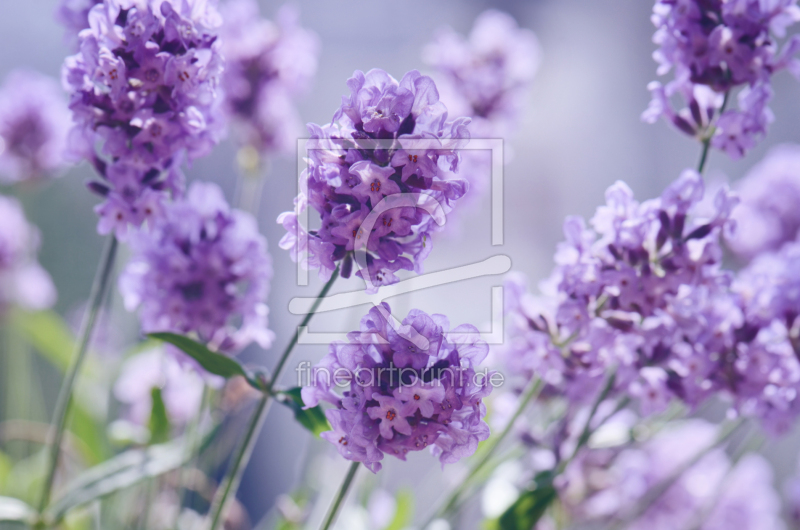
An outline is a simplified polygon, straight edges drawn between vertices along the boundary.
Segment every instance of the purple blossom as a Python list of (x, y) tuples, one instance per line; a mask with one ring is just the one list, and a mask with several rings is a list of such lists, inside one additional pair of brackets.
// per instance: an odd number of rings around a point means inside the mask
[(204, 385), (203, 379), (188, 363), (182, 363), (163, 348), (155, 348), (137, 354), (124, 362), (119, 376), (113, 387), (114, 397), (126, 407), (125, 415), (132, 422), (139, 425), (146, 426), (152, 410), (152, 389), (159, 389), (172, 425), (185, 425), (196, 415), (200, 407)]
[(297, 11), (289, 6), (284, 6), (278, 11), (275, 22), (260, 18), (257, 3), (253, 0), (236, 0), (223, 5), (224, 24), (222, 31), (223, 47), (226, 63), (223, 79), (226, 113), (233, 121), (240, 143), (254, 147), (263, 154), (280, 153), (294, 153), (302, 130), (302, 125), (293, 101), (307, 89), (316, 71), (320, 45), (317, 36), (299, 25)]
[[(800, 62), (795, 56), (800, 47), (800, 38), (793, 36), (781, 45), (787, 29), (800, 20), (800, 11), (795, 0), (778, 0), (767, 2), (756, 0), (657, 0), (652, 20), (657, 29), (652, 40), (660, 47), (652, 56), (659, 65), (658, 74), (662, 76), (673, 70), (675, 79), (664, 85), (654, 80), (649, 86), (653, 99), (642, 117), (651, 124), (662, 117), (682, 131), (701, 140), (710, 139), (711, 145), (726, 152), (733, 158), (740, 158), (763, 137), (773, 117), (767, 105), (772, 96), (770, 81), (774, 73), (785, 68), (796, 76), (800, 76)], [(723, 110), (723, 95), (733, 99), (732, 91), (739, 89), (738, 108)], [(673, 105), (674, 99), (681, 99), (686, 107), (676, 112)]]
[(588, 228), (581, 218), (568, 218), (563, 228), (567, 240), (559, 245), (555, 258), (558, 267), (542, 287), (542, 297), (530, 296), (519, 279), (510, 278), (510, 299), (507, 305), (510, 338), (499, 353), (511, 373), (521, 374), (525, 381), (538, 374), (548, 385), (545, 395), (562, 395), (576, 405), (592, 401), (610, 372), (616, 369), (615, 392), (630, 394), (638, 398), (642, 412), (647, 414), (663, 410), (671, 399), (679, 398), (694, 406), (705, 398), (715, 386), (720, 361), (708, 355), (734, 344), (733, 331), (742, 324), (742, 314), (729, 292), (731, 275), (720, 268), (722, 254), (718, 241), (719, 232), (730, 225), (729, 215), (736, 201), (725, 188), (718, 192), (712, 214), (703, 218), (694, 212), (704, 193), (702, 180), (695, 171), (686, 171), (655, 200), (638, 203), (625, 183), (617, 182), (606, 191), (606, 205), (599, 207)]
[(67, 42), (74, 45), (78, 40), (79, 33), (83, 30), (89, 28), (89, 13), (92, 7), (103, 2), (103, 0), (60, 0), (60, 1), (55, 13), (56, 20), (65, 28), (65, 36)]
[[(382, 70), (374, 69), (365, 74), (358, 71), (347, 81), (352, 95), (344, 97), (331, 125), (310, 124), (309, 166), (301, 176), (308, 192), (297, 197), (294, 211), (281, 214), (278, 220), (287, 231), (279, 246), (290, 251), (293, 260), (303, 259), (303, 254), (308, 253), (307, 267), (318, 269), (323, 280), (329, 278), (339, 261), (343, 261), (342, 276), (349, 277), (354, 257), (360, 269), (356, 274), (365, 280), (369, 290), (398, 281), (395, 272), (402, 270), (421, 271), (422, 263), (432, 248), (431, 233), (441, 228), (453, 202), (463, 196), (467, 188), (466, 182), (443, 177), (458, 168), (458, 150), (469, 138), (467, 117), (447, 122), (448, 114), (431, 79), (412, 70), (398, 82)], [(321, 220), (319, 229), (311, 230), (298, 224), (298, 217), (309, 205), (319, 212)]]
[(793, 145), (782, 145), (771, 150), (764, 159), (751, 170), (736, 186), (742, 202), (733, 212), (733, 217), (737, 222), (737, 231), (727, 239), (728, 246), (741, 258), (750, 259), (763, 252), (778, 250), (783, 244), (795, 240), (800, 229), (800, 211), (797, 207), (800, 202), (800, 147)]
[(55, 174), (65, 163), (65, 153), (67, 136), (70, 126), (70, 115), (60, 88), (55, 80), (33, 71), (17, 70), (8, 75), (0, 91), (0, 183), (10, 183), (29, 180), (38, 180)]
[(266, 240), (258, 232), (256, 221), (250, 214), (229, 208), (220, 189), (214, 184), (194, 183), (186, 196), (168, 205), (159, 221), (154, 224), (149, 233), (138, 233), (130, 240), (134, 255), (120, 278), (119, 283), (126, 307), (130, 310), (141, 308), (142, 327), (145, 332), (168, 331), (183, 334), (194, 334), (213, 349), (233, 353), (254, 342), (267, 349), (275, 336), (268, 328), (268, 309), (266, 303), (272, 271)]
[(22, 207), (16, 199), (0, 195), (0, 312), (4, 311), (9, 305), (16, 304), (26, 309), (39, 310), (52, 306), (56, 298), (56, 291), (51, 278), (35, 259), (39, 244), (39, 230), (29, 223), (25, 217)]
[[(360, 330), (348, 334), (349, 343), (337, 342), (331, 344), (328, 355), (312, 370), (310, 385), (303, 388), (302, 397), (307, 406), (317, 406), (322, 400), (335, 406), (325, 412), (333, 429), (321, 436), (336, 446), (345, 459), (362, 462), (375, 473), (381, 468), (381, 461), (386, 454), (405, 460), (409, 451), (418, 451), (428, 447), (443, 464), (455, 462), (475, 452), (478, 443), (489, 436), (489, 428), (482, 420), (487, 411), (481, 400), (492, 391), (487, 374), (477, 372), (478, 366), (488, 353), (488, 346), (480, 338), (477, 329), (469, 325), (462, 325), (449, 332), (449, 321), (442, 315), (429, 315), (413, 309), (401, 324), (393, 320), (388, 304), (373, 308), (362, 320)], [(337, 387), (346, 389), (341, 395), (335, 392)]]
[(190, 160), (207, 154), (220, 138), (223, 125), (218, 108), (218, 86), (222, 68), (222, 60), (216, 29), (222, 21), (213, 4), (202, 0), (149, 0), (140, 2), (106, 0), (92, 8), (89, 14), (89, 28), (80, 33), (79, 53), (66, 59), (62, 71), (62, 81), (70, 96), (75, 125), (70, 135), (70, 151), (74, 157), (90, 160), (104, 180), (90, 184), (91, 189), (106, 199), (96, 210), (101, 217), (99, 228), (101, 234), (113, 231), (124, 237), (127, 225), (137, 226), (160, 212), (168, 195), (179, 196), (183, 186), (179, 168), (184, 156)]

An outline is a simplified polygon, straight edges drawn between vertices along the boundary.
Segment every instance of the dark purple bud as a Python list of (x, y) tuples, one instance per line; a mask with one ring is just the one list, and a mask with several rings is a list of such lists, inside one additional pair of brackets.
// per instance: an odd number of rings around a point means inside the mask
[(96, 156), (91, 158), (91, 162), (95, 170), (102, 178), (106, 178), (107, 165), (105, 161)]
[(696, 129), (687, 121), (683, 118), (676, 115), (672, 120), (674, 125), (680, 130), (693, 137), (696, 133)]
[(345, 257), (342, 263), (341, 270), (341, 277), (346, 279), (350, 277), (352, 273), (353, 263), (352, 253), (348, 253)]
[(672, 236), (677, 239), (682, 237), (685, 221), (686, 215), (683, 213), (677, 213), (673, 219), (672, 232)]
[(142, 184), (146, 185), (153, 181), (160, 176), (160, 171), (154, 168), (146, 172), (141, 181)]
[(102, 183), (95, 181), (91, 181), (86, 184), (88, 189), (92, 192), (102, 197), (106, 197), (110, 192), (110, 188)]
[(705, 237), (711, 232), (712, 228), (711, 224), (707, 224), (701, 226), (697, 228), (688, 235), (685, 239), (687, 241), (693, 239), (700, 239)]
[(701, 125), (703, 124), (703, 120), (700, 107), (696, 99), (692, 98), (689, 107), (693, 118), (696, 124)]

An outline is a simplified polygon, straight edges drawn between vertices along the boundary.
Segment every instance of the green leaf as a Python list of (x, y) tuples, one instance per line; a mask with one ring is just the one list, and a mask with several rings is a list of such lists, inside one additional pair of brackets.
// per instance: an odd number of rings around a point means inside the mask
[(237, 376), (241, 376), (247, 379), (252, 385), (257, 384), (252, 374), (243, 366), (237, 361), (231, 357), (221, 354), (213, 352), (203, 345), (198, 343), (187, 337), (171, 333), (162, 332), (149, 334), (150, 337), (172, 344), (180, 349), (195, 360), (208, 372), (228, 379)]
[(498, 518), (494, 527), (499, 530), (529, 530), (534, 528), (552, 502), (557, 499), (557, 492), (553, 485), (554, 474), (550, 471), (539, 473), (534, 480), (534, 488), (522, 492), (518, 499)]
[(410, 526), (412, 522), (414, 510), (414, 495), (412, 491), (408, 490), (402, 490), (397, 493), (396, 500), (396, 508), (394, 516), (392, 520), (384, 530), (402, 530)]
[(280, 397), (279, 401), (293, 410), (296, 420), (307, 429), (317, 436), (323, 432), (333, 430), (320, 406), (304, 409), (304, 403), (301, 396), (301, 387), (296, 387), (291, 389), (279, 392)]
[(66, 370), (71, 362), (74, 346), (74, 337), (66, 324), (59, 315), (52, 311), (26, 312), (17, 310), (12, 312), (12, 325), (23, 334), (28, 342), (47, 360), (62, 372)]
[(169, 436), (171, 430), (167, 412), (160, 388), (156, 387), (151, 389), (152, 404), (152, 408), (149, 421), (150, 439), (151, 444), (163, 443), (169, 440)]
[(8, 522), (12, 521), (19, 522), (31, 522), (35, 516), (35, 511), (24, 502), (18, 499), (9, 497), (0, 497), (0, 522)]

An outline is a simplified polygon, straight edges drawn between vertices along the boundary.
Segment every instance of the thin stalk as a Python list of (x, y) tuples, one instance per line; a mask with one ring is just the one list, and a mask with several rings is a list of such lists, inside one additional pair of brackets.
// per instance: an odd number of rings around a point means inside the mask
[(257, 435), (261, 429), (271, 406), (274, 389), (291, 354), (299, 339), (300, 328), (307, 326), (313, 316), (339, 275), (339, 267), (337, 266), (329, 280), (321, 290), (309, 312), (304, 318), (283, 353), (276, 366), (270, 379), (265, 386), (263, 393), (249, 424), (245, 435), (235, 454), (234, 459), (211, 504), (212, 522), (209, 530), (216, 530), (226, 514), (228, 505), (231, 495), (237, 491), (241, 478), (253, 452), (257, 439)]
[(191, 420), (186, 429), (186, 445), (185, 449), (187, 457), (187, 466), (180, 469), (178, 479), (178, 513), (172, 527), (177, 530), (180, 517), (180, 512), (186, 499), (187, 489), (185, 485), (187, 473), (187, 468), (194, 468), (200, 455), (196, 454), (190, 457), (191, 453), (198, 444), (199, 432), (199, 427), (203, 417), (210, 394), (208, 385), (204, 385), (197, 413)]
[(517, 420), (527, 407), (529, 403), (537, 397), (542, 388), (543, 384), (541, 379), (535, 378), (530, 383), (522, 396), (518, 406), (511, 418), (499, 435), (493, 438), (484, 452), (483, 455), (471, 469), (468, 475), (452, 493), (448, 498), (443, 508), (435, 513), (434, 517), (446, 514), (456, 508), (463, 493), (469, 487), (472, 480), (490, 460), (501, 443), (511, 431)]
[(116, 238), (112, 234), (107, 243), (90, 292), (89, 303), (82, 325), (72, 362), (63, 381), (58, 397), (51, 425), (52, 433), (52, 440), (49, 450), (48, 466), (38, 508), (40, 515), (49, 503), (55, 476), (60, 457), (60, 451), (72, 398), (73, 389), (79, 372), (85, 357), (99, 312), (106, 295), (117, 251), (118, 245)]
[(342, 504), (346, 496), (360, 465), (360, 462), (352, 462), (341, 486), (329, 509), (325, 519), (319, 530), (329, 530), (335, 521)]
[[(588, 417), (571, 456), (559, 465), (559, 470), (563, 471), (569, 463), (576, 457), (580, 450), (589, 440), (593, 432), (591, 425), (599, 407), (608, 396), (612, 389), (616, 380), (616, 371), (613, 371), (608, 377), (605, 385), (593, 404)], [(625, 399), (622, 403), (628, 404)]]
[[(702, 175), (706, 164), (710, 148), (710, 142), (716, 129), (715, 127), (711, 127), (710, 132), (709, 130), (702, 141), (703, 146), (697, 172)], [(724, 96), (723, 103), (718, 113), (722, 114), (726, 108), (729, 100), (730, 91), (727, 91)]]

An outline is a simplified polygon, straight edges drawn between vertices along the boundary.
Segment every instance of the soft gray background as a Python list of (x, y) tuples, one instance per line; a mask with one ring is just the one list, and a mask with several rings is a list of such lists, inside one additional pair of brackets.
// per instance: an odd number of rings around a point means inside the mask
[[(602, 201), (604, 189), (618, 179), (624, 179), (641, 199), (656, 196), (683, 168), (696, 166), (701, 147), (662, 123), (647, 126), (638, 119), (650, 99), (645, 85), (655, 77), (650, 21), (651, 2), (640, 0), (551, 0), (504, 2), (405, 0), (401, 2), (308, 0), (300, 3), (303, 24), (317, 32), (322, 43), (319, 71), (311, 93), (299, 105), (304, 121), (328, 122), (346, 90), (345, 82), (355, 69), (383, 68), (398, 78), (409, 69), (424, 69), (419, 52), (437, 27), (447, 23), (462, 33), (468, 31), (476, 14), (491, 6), (511, 12), (522, 25), (536, 31), (544, 52), (543, 62), (523, 114), (519, 133), (509, 141), (517, 154), (506, 170), (505, 247), (490, 246), (488, 201), (471, 217), (460, 238), (438, 242), (425, 267), (429, 271), (475, 262), (500, 252), (510, 255), (516, 269), (528, 273), (534, 283), (548, 274), (564, 216), (571, 214), (589, 216)], [(87, 294), (103, 242), (95, 233), (94, 198), (83, 188), (91, 170), (84, 164), (41, 189), (21, 192), (29, 216), (42, 230), (41, 262), (52, 274), (60, 293), (57, 309), (63, 313), (79, 305)], [(0, 77), (17, 67), (30, 67), (57, 77), (63, 57), (71, 52), (63, 44), (61, 28), (53, 21), (54, 0), (3, 0), (0, 10)], [(296, 191), (294, 161), (275, 160), (262, 200), (261, 226), (273, 250), (275, 274), (270, 301), (272, 326), (279, 338), (272, 352), (246, 352), (250, 360), (271, 366), (299, 319), (288, 314), (287, 303), (293, 296), (315, 294), (320, 286), (314, 277), (311, 287), (296, 287), (294, 265), (276, 245), (283, 232), (274, 221), (279, 212), (289, 209)], [(286, 410), (274, 408), (239, 494), (256, 520), (272, 506), (276, 496), (296, 486), (310, 438), (292, 422)], [(455, 325), (467, 321), (480, 326), (489, 320), (489, 287), (499, 283), (499, 278), (487, 278), (438, 288), (393, 302), (402, 313), (412, 306), (447, 314)], [(739, 164), (712, 153), (708, 168), (739, 179), (774, 144), (799, 140), (800, 101), (798, 84), (786, 73), (776, 76), (773, 108), (777, 117), (767, 140)], [(423, 513), (449, 478), (457, 477), (457, 468), (442, 472), (428, 454), (417, 454), (406, 466), (391, 460), (376, 481), (390, 488), (415, 487)], [(218, 181), (232, 200), (235, 176), (232, 144), (226, 143), (187, 172), (191, 178)], [(778, 483), (795, 468), (795, 435), (767, 444), (765, 453), (777, 464)], [(334, 331), (354, 324), (366, 308), (315, 318), (313, 329)], [(316, 360), (324, 354), (324, 347), (305, 347), (298, 350), (296, 360)], [(280, 4), (261, 1), (263, 15), (271, 16)], [(340, 282), (338, 289), (358, 289), (358, 281)]]

